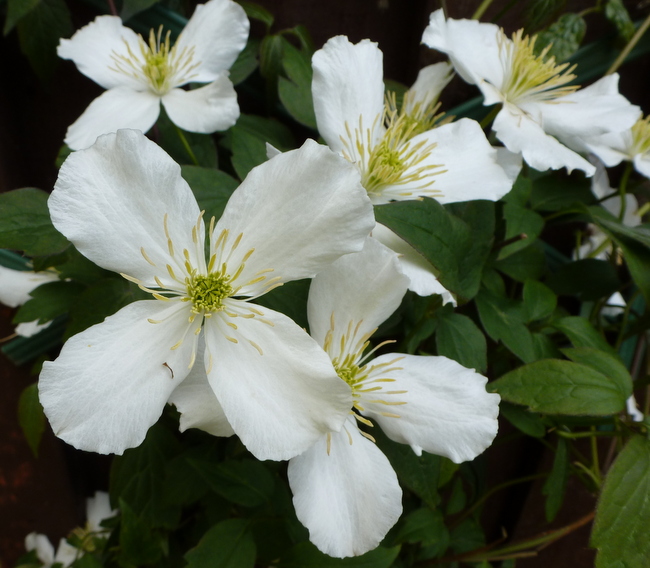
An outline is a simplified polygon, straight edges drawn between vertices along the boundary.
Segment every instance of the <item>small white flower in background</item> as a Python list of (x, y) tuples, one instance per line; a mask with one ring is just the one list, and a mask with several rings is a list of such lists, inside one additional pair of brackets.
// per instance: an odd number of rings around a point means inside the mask
[[(30, 293), (36, 288), (41, 285), (50, 282), (59, 281), (58, 275), (54, 272), (48, 271), (39, 272), (15, 270), (0, 265), (0, 303), (13, 308), (17, 307), (25, 303), (31, 299)], [(36, 321), (19, 323), (16, 328), (16, 335), (24, 337), (30, 337), (49, 326), (51, 322), (47, 322), (40, 324)]]
[(409, 281), (400, 271), (396, 257), (391, 251), (373, 239), (368, 239), (363, 252), (343, 256), (314, 278), (309, 294), (308, 311), (311, 334), (329, 355), (339, 376), (352, 392), (353, 408), (341, 432), (324, 434), (315, 445), (289, 462), (288, 475), (298, 519), (309, 529), (310, 539), (321, 551), (336, 557), (359, 555), (377, 546), (401, 515), (401, 489), (391, 465), (369, 434), (358, 428), (358, 422), (370, 427), (374, 419), (391, 440), (410, 445), (418, 456), (424, 451), (447, 457), (457, 463), (473, 459), (491, 444), (497, 432), (499, 396), (485, 391), (486, 378), (448, 358), (390, 353), (370, 359), (375, 349), (367, 351), (369, 340), (376, 329), (399, 306)]
[[(86, 148), (93, 144), (98, 136), (124, 128), (132, 128), (147, 132), (156, 122), (162, 104), (172, 122), (186, 131), (208, 133), (226, 129), (233, 125), (239, 116), (237, 97), (227, 72), (247, 43), (249, 23), (242, 6), (230, 0), (211, 0), (205, 4), (199, 5), (175, 43), (171, 44), (169, 32), (165, 34), (162, 27), (157, 31), (152, 30), (147, 41), (123, 24), (117, 16), (100, 16), (74, 34), (71, 39), (59, 41), (58, 54), (61, 58), (72, 60), (81, 72), (107, 90), (95, 100), (67, 131), (65, 142), (73, 151)], [(209, 83), (197, 89), (187, 90), (179, 88), (190, 83)]]
[(86, 499), (86, 514), (87, 520), (85, 528), (73, 531), (80, 539), (84, 545), (81, 550), (69, 544), (66, 539), (61, 539), (55, 554), (54, 548), (47, 536), (33, 532), (27, 535), (25, 539), (25, 547), (27, 551), (36, 551), (37, 558), (43, 563), (44, 567), (50, 567), (54, 564), (60, 564), (65, 568), (69, 566), (86, 551), (94, 549), (94, 544), (85, 539), (95, 537), (106, 537), (110, 534), (108, 530), (100, 526), (101, 522), (115, 515), (117, 511), (110, 509), (109, 496), (106, 492), (97, 491), (94, 496)]
[[(438, 113), (438, 99), (441, 91), (451, 78), (451, 67), (445, 63), (432, 65), (421, 70), (415, 84), (405, 95), (402, 107), (398, 109), (392, 96), (384, 97), (383, 55), (376, 43), (366, 40), (353, 44), (343, 35), (329, 40), (312, 58), (313, 72), (312, 92), (318, 129), (330, 148), (357, 165), (361, 174), (362, 182), (374, 204), (431, 197), (442, 204), (477, 199), (497, 200), (511, 189), (520, 169), (520, 159), (506, 151), (500, 153), (490, 145), (478, 123), (468, 118), (453, 122), (443, 121)], [(387, 229), (382, 228), (372, 234), (400, 254), (404, 260), (402, 269), (412, 281), (411, 289), (422, 295), (444, 292), (446, 302), (454, 299), (438, 282), (427, 263), (416, 251)]]
[(138, 131), (122, 130), (99, 138), (92, 148), (72, 154), (64, 163), (48, 203), (53, 223), (84, 255), (101, 267), (123, 274), (155, 299), (133, 302), (102, 322), (68, 339), (55, 362), (45, 362), (39, 381), (39, 397), (56, 435), (78, 448), (105, 453), (119, 453), (142, 442), (149, 427), (157, 420), (170, 397), (192, 425), (199, 410), (179, 394), (180, 402), (173, 393), (192, 371), (208, 384), (224, 415), (222, 435), (235, 433), (258, 459), (288, 459), (307, 449), (323, 432), (340, 429), (349, 409), (350, 393), (317, 343), (287, 316), (250, 302), (284, 282), (311, 277), (342, 255), (360, 250), (374, 224), (373, 209), (354, 167), (322, 145), (309, 141), (300, 149), (281, 154), (252, 170), (230, 199), (221, 218), (207, 229), (196, 201), (177, 164), (162, 150)]
[(466, 82), (476, 85), (482, 91), (485, 105), (503, 104), (494, 120), (493, 129), (497, 137), (511, 152), (521, 152), (525, 161), (534, 168), (540, 170), (565, 168), (581, 170), (592, 176), (596, 168), (585, 159), (562, 143), (623, 130), (630, 128), (640, 115), (640, 110), (618, 93), (618, 74), (606, 76), (585, 89), (569, 84), (576, 78), (568, 64), (557, 65), (553, 57), (547, 57), (548, 47), (537, 56), (534, 49), (535, 37), (523, 36), (521, 29), (509, 39), (497, 25), (471, 20), (445, 19), (442, 9), (432, 13), (422, 41), (430, 47), (448, 55), (455, 69)]

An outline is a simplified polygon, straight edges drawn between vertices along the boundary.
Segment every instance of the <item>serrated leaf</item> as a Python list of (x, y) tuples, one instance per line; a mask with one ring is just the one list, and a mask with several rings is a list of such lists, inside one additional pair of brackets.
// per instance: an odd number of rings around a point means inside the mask
[(551, 315), (555, 310), (557, 303), (557, 298), (551, 289), (543, 284), (534, 280), (528, 280), (524, 283), (523, 296), (525, 317), (527, 322), (543, 319)]
[(622, 0), (608, 0), (605, 6), (605, 15), (607, 19), (615, 25), (619, 34), (626, 43), (632, 38), (636, 30), (635, 27), (627, 10), (624, 5)]
[(23, 188), (0, 194), (0, 248), (24, 251), (29, 256), (47, 255), (63, 251), (68, 245), (67, 239), (56, 230), (51, 222), (47, 203), (49, 195), (44, 191), (33, 188)]
[(248, 527), (249, 521), (242, 519), (229, 519), (219, 523), (206, 532), (196, 546), (183, 555), (187, 562), (187, 568), (254, 568), (256, 555), (256, 546)]
[(554, 519), (562, 504), (569, 475), (568, 442), (563, 438), (558, 438), (558, 443), (552, 469), (542, 489), (542, 493), (547, 496), (545, 503), (545, 512), (547, 521), (550, 522)]
[(38, 393), (37, 382), (23, 389), (18, 402), (18, 418), (20, 426), (31, 450), (36, 458), (38, 455), (38, 449), (45, 426), (45, 416), (38, 397)]
[(580, 14), (572, 13), (565, 13), (546, 30), (538, 35), (537, 42), (535, 46), (537, 52), (540, 53), (545, 46), (551, 45), (546, 57), (554, 57), (558, 62), (566, 60), (574, 54), (578, 49), (584, 38), (586, 31), (586, 23), (584, 19)]
[(488, 385), (488, 390), (499, 393), (504, 400), (525, 406), (536, 412), (547, 414), (556, 414), (602, 416), (614, 414), (625, 408), (626, 396), (622, 394), (617, 384), (608, 377), (587, 366), (567, 361), (551, 359), (538, 361), (523, 366), (510, 372)]
[(310, 542), (304, 542), (296, 545), (283, 556), (278, 564), (278, 568), (390, 568), (399, 554), (400, 547), (387, 548), (379, 547), (360, 556), (344, 558), (333, 558), (321, 552)]
[(452, 313), (439, 318), (436, 333), (436, 344), (439, 355), (448, 357), (458, 362), (465, 367), (474, 369), (480, 372), (485, 372), (487, 368), (487, 343), (482, 332), (470, 318), (461, 314)]
[(607, 474), (598, 503), (592, 536), (590, 545), (598, 549), (595, 568), (647, 568), (650, 555), (650, 540), (648, 536), (648, 526), (650, 526), (650, 442), (646, 437), (636, 435), (632, 438), (621, 452)]
[(633, 388), (631, 375), (618, 357), (610, 353), (596, 349), (587, 347), (580, 347), (578, 348), (566, 348), (561, 350), (564, 355), (572, 361), (589, 367), (608, 377), (617, 387), (623, 397), (627, 399), (632, 393)]

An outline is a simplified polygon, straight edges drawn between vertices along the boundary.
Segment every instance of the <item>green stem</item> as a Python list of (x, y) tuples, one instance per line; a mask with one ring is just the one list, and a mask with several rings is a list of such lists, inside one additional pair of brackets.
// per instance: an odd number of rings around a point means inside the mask
[(182, 130), (176, 125), (176, 130), (181, 141), (185, 149), (194, 165), (199, 166), (199, 162), (191, 148)]
[(492, 4), (493, 0), (483, 0), (475, 12), (472, 16), (471, 19), (478, 20), (481, 18), (489, 6)]
[(627, 184), (631, 173), (633, 168), (632, 162), (627, 162), (618, 188), (621, 204), (621, 208), (619, 214), (619, 221), (623, 221), (625, 215), (627, 202), (626, 203), (626, 198)]
[(633, 295), (630, 299), (626, 304), (624, 310), (620, 328), (615, 345), (616, 352), (619, 350), (622, 343), (629, 319), (633, 303), (636, 298), (640, 292), (639, 290), (636, 290)]
[[(598, 481), (597, 486), (600, 487), (602, 486), (602, 478), (600, 468), (600, 463), (597, 444), (596, 436), (595, 435), (590, 438), (591, 445), (592, 463), (592, 469), (594, 476), (594, 478)], [(592, 434), (596, 434), (595, 426), (591, 427)]]
[(579, 432), (575, 433), (571, 432), (566, 432), (561, 430), (557, 430), (556, 433), (560, 436), (564, 438), (572, 439), (594, 437), (609, 437), (618, 435), (614, 432), (597, 432), (599, 431)]
[(639, 41), (650, 25), (650, 14), (649, 14), (617, 58), (607, 71), (605, 75), (609, 75), (615, 72), (622, 64), (629, 54)]
[(481, 120), (480, 125), (482, 129), (484, 129), (489, 125), (490, 125), (498, 113), (501, 109), (501, 105), (497, 105)]

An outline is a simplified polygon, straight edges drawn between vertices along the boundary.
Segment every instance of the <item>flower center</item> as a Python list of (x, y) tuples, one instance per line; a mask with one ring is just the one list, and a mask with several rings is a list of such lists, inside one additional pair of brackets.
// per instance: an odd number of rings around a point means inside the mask
[(121, 55), (113, 52), (111, 56), (115, 66), (110, 69), (135, 78), (144, 84), (155, 93), (161, 96), (167, 93), (171, 89), (189, 82), (196, 76), (195, 71), (200, 62), (193, 62), (195, 47), (184, 47), (179, 51), (176, 44), (171, 47), (170, 36), (171, 31), (167, 31), (163, 40), (163, 28), (161, 24), (157, 33), (151, 28), (148, 43), (139, 34), (138, 39), (139, 52), (134, 52), (129, 44), (125, 41), (128, 56)]
[(551, 101), (569, 94), (577, 90), (579, 86), (572, 86), (566, 85), (577, 77), (572, 72), (576, 66), (570, 66), (568, 63), (557, 65), (553, 56), (547, 57), (551, 45), (546, 46), (537, 56), (534, 49), (537, 36), (523, 36), (523, 30), (519, 30), (512, 35), (512, 43), (508, 41), (505, 35), (501, 29), (499, 41), (505, 73), (502, 91), (507, 101), (514, 103), (530, 100), (541, 101)]
[(650, 151), (650, 115), (645, 118), (639, 120), (631, 127), (633, 144), (633, 154), (643, 154)]
[(207, 275), (194, 275), (189, 281), (187, 287), (187, 296), (192, 303), (192, 312), (198, 314), (198, 313), (223, 311), (224, 307), (223, 300), (233, 294), (233, 289), (229, 283), (230, 279), (227, 275), (223, 275), (218, 273), (212, 273)]

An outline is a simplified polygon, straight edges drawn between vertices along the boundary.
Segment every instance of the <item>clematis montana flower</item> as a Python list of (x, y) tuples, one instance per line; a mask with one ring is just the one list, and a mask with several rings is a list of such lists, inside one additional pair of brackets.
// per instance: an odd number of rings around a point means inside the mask
[(298, 519), (309, 529), (310, 539), (322, 552), (339, 557), (358, 555), (376, 547), (401, 514), (401, 491), (395, 472), (368, 432), (358, 426), (371, 427), (373, 419), (392, 440), (409, 445), (418, 456), (424, 451), (447, 457), (457, 463), (473, 459), (491, 444), (496, 434), (499, 396), (485, 391), (486, 378), (446, 357), (419, 356), (390, 353), (371, 359), (374, 350), (367, 351), (370, 338), (376, 329), (399, 305), (409, 282), (400, 271), (395, 254), (373, 239), (369, 239), (363, 251), (340, 258), (313, 279), (309, 295), (308, 311), (311, 334), (329, 355), (339, 376), (352, 393), (352, 411), (342, 431), (324, 435), (307, 451), (289, 462), (288, 475)]
[(100, 323), (68, 339), (56, 361), (45, 363), (39, 381), (39, 397), (55, 433), (76, 448), (115, 454), (141, 443), (149, 427), (157, 420), (169, 398), (192, 370), (208, 382), (232, 429), (258, 459), (288, 459), (307, 449), (324, 431), (339, 429), (347, 413), (351, 393), (338, 378), (328, 358), (304, 330), (284, 315), (250, 301), (289, 280), (311, 277), (341, 255), (360, 250), (374, 223), (372, 209), (355, 168), (313, 140), (297, 150), (280, 155), (253, 170), (231, 197), (220, 220), (210, 222), (207, 232), (199, 207), (177, 164), (163, 151), (137, 131), (123, 130), (100, 137), (92, 148), (72, 154), (64, 164), (48, 204), (53, 223), (88, 258), (105, 269), (117, 271), (154, 296), (152, 300), (135, 301)]
[(569, 170), (580, 169), (590, 176), (595, 172), (594, 166), (560, 141), (582, 138), (628, 129), (638, 119), (639, 109), (618, 93), (618, 74), (604, 77), (585, 89), (569, 84), (576, 78), (568, 64), (559, 65), (548, 54), (549, 46), (536, 56), (534, 48), (536, 37), (524, 36), (521, 29), (509, 39), (498, 26), (473, 20), (446, 20), (441, 9), (432, 13), (422, 40), (426, 45), (448, 55), (455, 69), (466, 82), (477, 85), (484, 97), (484, 105), (502, 104), (494, 120), (493, 129), (497, 137), (512, 152), (522, 153), (525, 161), (537, 170), (557, 169), (565, 167)]
[[(42, 284), (59, 280), (58, 276), (55, 272), (45, 271), (39, 272), (15, 270), (0, 265), (0, 303), (14, 308), (19, 306), (31, 299), (30, 293), (36, 288)], [(19, 323), (16, 328), (16, 334), (23, 337), (30, 337), (49, 326), (51, 322), (40, 323), (37, 321)]]
[[(177, 41), (172, 46), (169, 32), (151, 30), (148, 42), (126, 26), (115, 16), (101, 16), (75, 33), (70, 40), (62, 39), (58, 47), (58, 56), (73, 61), (81, 72), (108, 91), (94, 100), (78, 120), (69, 127), (64, 141), (73, 150), (86, 148), (93, 144), (99, 135), (123, 128), (132, 128), (147, 132), (158, 119), (161, 103), (174, 124), (187, 131), (206, 133), (227, 129), (234, 124), (239, 116), (237, 97), (227, 72), (246, 44), (250, 24), (242, 7), (231, 0), (211, 0), (198, 6)], [(198, 89), (184, 90), (179, 87), (191, 83), (208, 83)]]
[[(383, 55), (376, 43), (365, 40), (353, 45), (344, 35), (329, 40), (312, 58), (313, 75), (312, 92), (318, 129), (330, 148), (358, 166), (362, 182), (374, 204), (430, 197), (442, 203), (448, 203), (478, 199), (497, 200), (510, 190), (518, 173), (517, 158), (506, 152), (499, 154), (488, 142), (479, 124), (469, 118), (453, 122), (443, 121), (437, 111), (440, 92), (451, 78), (449, 64), (437, 64), (422, 69), (413, 87), (406, 93), (402, 107), (397, 109), (393, 95), (384, 96)], [(412, 280), (411, 289), (424, 296), (444, 290), (446, 299), (453, 298), (437, 281), (430, 267), (422, 271), (423, 258), (397, 236), (382, 229), (375, 235), (404, 258), (403, 269)]]

